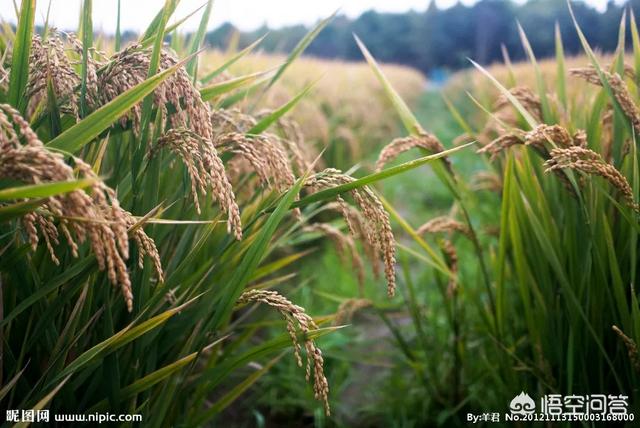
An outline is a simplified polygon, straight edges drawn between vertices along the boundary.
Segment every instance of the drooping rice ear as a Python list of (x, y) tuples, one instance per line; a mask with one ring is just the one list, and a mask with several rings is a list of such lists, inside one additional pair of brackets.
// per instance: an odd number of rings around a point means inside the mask
[(239, 208), (231, 185), (228, 178), (223, 164), (212, 142), (200, 136), (193, 131), (183, 128), (170, 130), (160, 138), (159, 138), (153, 151), (166, 147), (181, 158), (190, 177), (192, 198), (197, 212), (201, 213), (199, 201), (201, 194), (206, 195), (209, 188), (220, 205), (222, 209), (228, 215), (228, 231), (233, 234), (239, 241), (242, 237), (242, 228)]
[[(362, 213), (364, 229), (364, 238), (370, 246), (374, 248), (378, 259), (382, 259), (385, 269), (385, 275), (387, 282), (387, 292), (390, 297), (394, 296), (396, 287), (395, 268), (395, 239), (392, 231), (388, 214), (379, 198), (365, 185), (364, 187), (354, 189), (349, 192)], [(335, 169), (327, 169), (310, 177), (305, 185), (315, 190), (320, 190), (355, 181), (353, 178)], [(340, 198), (341, 203), (345, 201)]]
[(614, 325), (612, 328), (614, 332), (618, 335), (624, 344), (627, 349), (629, 358), (634, 368), (637, 372), (640, 372), (640, 356), (637, 345), (634, 340), (627, 336), (621, 329)]
[(443, 216), (434, 218), (421, 226), (415, 232), (419, 234), (432, 233), (438, 233), (447, 232), (452, 233), (457, 232), (471, 238), (471, 235), (468, 226), (460, 222), (459, 222), (448, 216)]
[[(54, 247), (60, 244), (59, 235), (65, 236), (73, 256), (78, 256), (78, 245), (88, 240), (100, 270), (105, 271), (110, 282), (121, 289), (128, 311), (133, 309), (133, 297), (130, 276), (125, 262), (129, 255), (128, 230), (131, 225), (131, 215), (120, 207), (115, 191), (107, 186), (94, 172), (90, 166), (80, 159), (73, 158), (74, 168), (66, 164), (62, 156), (47, 149), (27, 123), (13, 107), (0, 103), (0, 178), (17, 180), (32, 184), (73, 180), (78, 176), (91, 179), (91, 192), (76, 190), (63, 194), (49, 197), (43, 205), (43, 214), (34, 212), (24, 215), (22, 222), (32, 248), (38, 245), (39, 235), (43, 237), (53, 262), (58, 263)], [(163, 276), (158, 253), (152, 240), (140, 230), (133, 237), (141, 246), (140, 251), (151, 256), (160, 280)]]
[[(318, 327), (310, 316), (305, 312), (304, 308), (296, 305), (281, 295), (274, 291), (252, 289), (243, 293), (238, 300), (239, 303), (249, 303), (256, 302), (265, 304), (274, 308), (279, 311), (286, 321), (288, 331), (294, 347), (294, 352), (298, 365), (302, 367), (301, 346), (297, 339), (296, 326), (305, 336), (312, 330), (316, 330)], [(306, 375), (307, 382), (311, 380), (311, 376), (313, 373), (313, 383), (314, 395), (317, 400), (323, 402), (326, 414), (330, 416), (330, 408), (328, 399), (329, 389), (329, 385), (324, 373), (324, 363), (321, 350), (316, 345), (313, 339), (306, 337), (304, 341), (307, 362)]]
[[(169, 129), (186, 128), (203, 138), (212, 141), (214, 135), (210, 117), (211, 113), (209, 107), (202, 99), (199, 91), (194, 85), (184, 67), (180, 67), (178, 70), (157, 87), (153, 94), (155, 107), (162, 112), (162, 117), (166, 119)], [(151, 51), (139, 45), (132, 45), (111, 57), (105, 68), (98, 76), (99, 104), (104, 105), (134, 86), (146, 80), (151, 59)], [(132, 119), (134, 131), (138, 132), (140, 128), (141, 112), (141, 105), (137, 104), (121, 121), (124, 126), (128, 119)], [(159, 71), (164, 71), (178, 64), (178, 60), (168, 53), (163, 51), (160, 56)]]
[(355, 314), (359, 311), (368, 307), (373, 306), (371, 300), (362, 298), (356, 299), (348, 299), (342, 302), (337, 309), (333, 323), (336, 325), (340, 325), (351, 322)]
[(247, 160), (260, 179), (263, 185), (272, 186), (277, 191), (282, 192), (291, 187), (295, 180), (292, 170), (290, 161), (286, 154), (278, 137), (270, 134), (265, 134), (250, 136), (243, 134), (234, 132), (218, 136), (215, 141), (215, 144), (222, 152), (229, 151), (242, 157)]
[[(423, 133), (417, 136), (412, 136), (395, 139), (391, 143), (384, 147), (379, 156), (375, 168), (376, 172), (381, 171), (385, 165), (387, 163), (403, 153), (414, 148), (421, 148), (430, 153), (438, 153), (444, 151), (444, 147), (438, 139), (434, 135), (427, 133)], [(451, 168), (447, 158), (444, 158), (449, 168)]]
[(620, 192), (626, 204), (636, 211), (640, 212), (640, 208), (634, 199), (633, 191), (626, 177), (612, 165), (605, 162), (599, 154), (589, 149), (577, 146), (573, 146), (568, 148), (561, 148), (553, 149), (550, 154), (551, 158), (544, 163), (547, 172), (556, 171), (564, 168), (571, 169), (582, 172), (589, 175), (594, 175), (602, 177)]
[(39, 35), (33, 35), (30, 57), (29, 78), (25, 92), (25, 97), (28, 101), (27, 106), (27, 116), (31, 117), (36, 110), (47, 103), (49, 81), (57, 102), (61, 103), (60, 110), (78, 117), (78, 99), (76, 88), (80, 82), (80, 78), (74, 70), (65, 52), (63, 41), (57, 31), (50, 31), (48, 37), (43, 41)]

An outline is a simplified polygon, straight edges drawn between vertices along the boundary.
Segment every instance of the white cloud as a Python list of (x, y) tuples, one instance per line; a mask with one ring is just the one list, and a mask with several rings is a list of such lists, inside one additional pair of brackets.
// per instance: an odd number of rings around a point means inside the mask
[[(301, 23), (309, 25), (339, 9), (350, 17), (355, 17), (366, 10), (373, 9), (383, 12), (402, 12), (412, 9), (422, 11), (428, 6), (428, 0), (326, 0), (319, 1), (281, 0), (215, 0), (209, 28), (215, 27), (223, 22), (228, 21), (245, 30), (255, 29), (265, 23), (272, 27)], [(123, 28), (142, 32), (163, 4), (165, 0), (122, 0), (121, 24)], [(59, 28), (72, 30), (77, 27), (81, 0), (52, 0), (50, 21)], [(116, 20), (117, 0), (93, 0), (93, 19), (95, 28), (111, 33), (115, 30)], [(185, 16), (203, 4), (206, 0), (182, 0), (174, 16), (178, 18)], [(15, 16), (11, 0), (1, 0), (0, 17), (15, 23)], [(48, 0), (38, 0), (37, 16), (39, 24), (44, 22)], [(184, 24), (183, 29), (192, 30), (198, 26), (199, 17), (195, 16)], [(439, 7), (449, 7), (459, 0), (436, 0)], [(591, 4), (601, 9), (606, 6), (607, 0), (587, 0)], [(461, 0), (465, 4), (472, 4), (476, 0)]]

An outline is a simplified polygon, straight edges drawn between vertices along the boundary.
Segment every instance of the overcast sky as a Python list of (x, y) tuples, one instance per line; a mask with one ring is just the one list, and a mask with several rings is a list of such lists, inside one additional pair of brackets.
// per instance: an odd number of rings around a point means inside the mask
[[(382, 12), (404, 12), (412, 9), (420, 11), (425, 10), (429, 0), (216, 0), (208, 28), (214, 28), (227, 20), (243, 30), (253, 30), (265, 23), (273, 28), (299, 23), (310, 24), (340, 8), (341, 12), (351, 17), (356, 17), (366, 10), (373, 9)], [(121, 28), (139, 31), (144, 30), (153, 17), (164, 4), (164, 0), (121, 0), (122, 7)], [(77, 25), (81, 0), (52, 0), (50, 21), (59, 29), (75, 29)], [(116, 16), (117, 0), (93, 0), (93, 19), (95, 28), (111, 34), (116, 26)], [(182, 0), (174, 17), (179, 19), (203, 4), (207, 0)], [(15, 23), (15, 15), (12, 0), (0, 0), (0, 17)], [(38, 0), (37, 13), (38, 24), (44, 22), (48, 0)], [(194, 17), (183, 24), (183, 30), (194, 30), (198, 25), (200, 17)], [(606, 6), (607, 0), (587, 0), (587, 2), (601, 9)], [(439, 7), (447, 7), (455, 4), (456, 0), (435, 0)], [(461, 0), (466, 4), (472, 4), (475, 0)]]

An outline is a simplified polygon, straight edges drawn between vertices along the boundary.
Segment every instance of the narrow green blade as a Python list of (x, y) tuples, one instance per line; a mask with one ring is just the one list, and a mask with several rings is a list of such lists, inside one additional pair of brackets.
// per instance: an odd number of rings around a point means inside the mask
[(297, 95), (285, 104), (274, 111), (262, 119), (248, 131), (248, 134), (252, 134), (256, 135), (261, 133), (267, 129), (282, 117), (296, 105), (311, 89), (317, 81), (308, 85)]
[(12, 63), (9, 80), (8, 102), (13, 106), (19, 109), (23, 99), (24, 92), (26, 87), (29, 75), (29, 59), (34, 27), (36, 0), (23, 0), (21, 5), (15, 39), (13, 46)]

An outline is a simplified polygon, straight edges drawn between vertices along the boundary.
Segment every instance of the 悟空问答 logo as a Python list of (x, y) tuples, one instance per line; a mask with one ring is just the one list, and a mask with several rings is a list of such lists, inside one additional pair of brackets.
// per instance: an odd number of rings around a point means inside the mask
[(534, 412), (536, 406), (534, 401), (526, 392), (522, 392), (512, 399), (510, 403), (510, 410), (512, 414), (518, 414), (522, 415), (526, 414), (530, 414)]

